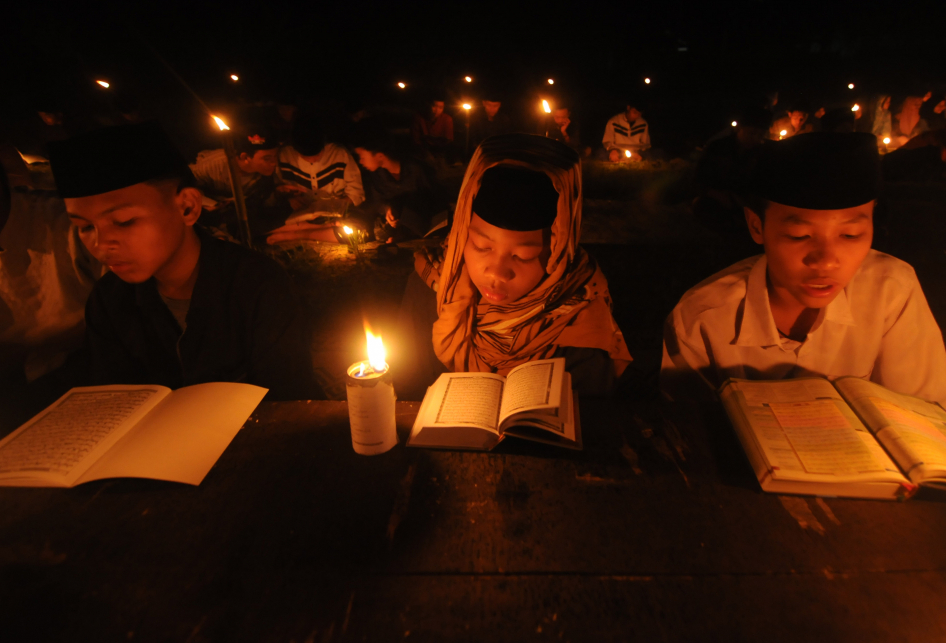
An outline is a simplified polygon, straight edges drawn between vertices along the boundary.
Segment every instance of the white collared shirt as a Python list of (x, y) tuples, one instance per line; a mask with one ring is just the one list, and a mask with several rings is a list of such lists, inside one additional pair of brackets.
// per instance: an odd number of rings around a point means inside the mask
[(946, 352), (941, 331), (934, 318), (911, 265), (872, 249), (849, 284), (821, 311), (803, 343), (780, 337), (769, 303), (765, 254), (746, 259), (710, 277), (684, 294), (665, 324), (661, 380), (665, 385), (677, 375), (695, 371), (714, 389), (731, 377), (751, 379), (778, 379), (816, 375), (832, 380), (844, 376), (856, 376), (873, 381), (892, 390), (932, 401), (946, 403)]

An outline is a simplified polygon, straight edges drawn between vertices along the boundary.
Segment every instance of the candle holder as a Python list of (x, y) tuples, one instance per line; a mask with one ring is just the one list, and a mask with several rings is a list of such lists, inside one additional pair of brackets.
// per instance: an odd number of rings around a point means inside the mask
[(353, 448), (355, 452), (364, 455), (373, 455), (383, 453), (391, 449), (397, 442), (395, 411), (396, 398), (390, 369), (382, 356), (379, 360), (375, 352), (384, 352), (380, 337), (376, 338), (368, 333), (369, 359), (352, 364), (347, 370), (347, 392)]

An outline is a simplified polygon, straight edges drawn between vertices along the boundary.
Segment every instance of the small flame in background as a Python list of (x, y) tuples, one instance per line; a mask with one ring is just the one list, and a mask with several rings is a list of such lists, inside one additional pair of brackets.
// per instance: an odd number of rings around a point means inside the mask
[(554, 79), (550, 78), (547, 81), (549, 85), (554, 85), (555, 82)]
[(736, 127), (738, 125), (737, 121), (733, 120), (731, 124), (732, 127)]
[(382, 372), (387, 369), (386, 356), (386, 352), (382, 342), (382, 337), (379, 335), (375, 335), (366, 327), (367, 348), (368, 356), (368, 361), (372, 369), (378, 372)]
[(629, 150), (625, 150), (625, 155), (629, 160), (632, 156), (632, 152)]
[(472, 106), (471, 104), (467, 103), (463, 103), (462, 108), (465, 110), (470, 110)]
[(886, 145), (890, 143), (891, 141), (892, 140), (888, 137), (886, 137), (883, 139), (883, 143)]
[(470, 83), (471, 83), (473, 79), (469, 76), (465, 76), (464, 78), (465, 82)]
[(347, 226), (343, 226), (343, 231), (344, 231), (346, 235), (350, 235), (353, 233), (353, 229), (346, 225)]
[(651, 79), (649, 78), (645, 78), (644, 80), (645, 84), (651, 84)]
[(849, 83), (851, 84), (848, 84), (848, 89), (849, 89), (853, 90), (855, 86), (853, 83)]
[(784, 129), (779, 132), (780, 138), (780, 139), (786, 137), (788, 133), (786, 129), (785, 131)]
[(231, 74), (230, 77), (231, 80), (235, 82), (239, 81), (239, 76), (235, 74)]
[(398, 82), (397, 85), (399, 88), (404, 89), (406, 88), (406, 84), (403, 82)]
[(101, 87), (106, 88), (106, 89), (110, 87), (110, 83), (106, 81), (102, 80), (98, 80), (95, 82), (101, 86)]
[(858, 104), (854, 104), (851, 109), (852, 112), (856, 112), (860, 110), (860, 106)]
[(223, 131), (230, 130), (230, 128), (222, 119), (217, 116), (211, 116), (220, 130)]
[(543, 99), (542, 102), (542, 106), (545, 113), (551, 113), (551, 109), (549, 104), (547, 100)]

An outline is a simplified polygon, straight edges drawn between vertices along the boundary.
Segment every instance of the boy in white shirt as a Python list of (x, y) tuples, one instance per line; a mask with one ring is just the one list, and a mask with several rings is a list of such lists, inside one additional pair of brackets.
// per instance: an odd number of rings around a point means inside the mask
[(765, 247), (765, 254), (746, 259), (714, 275), (686, 293), (667, 319), (660, 381), (665, 391), (672, 391), (695, 375), (715, 389), (728, 378), (777, 379), (815, 375), (833, 379), (844, 376), (863, 377), (897, 392), (946, 403), (946, 352), (942, 335), (911, 266), (895, 258), (871, 249), (874, 205), (879, 185), (878, 156), (873, 135), (858, 133), (815, 133), (765, 144), (753, 181), (753, 194), (746, 197), (745, 215), (753, 240)]

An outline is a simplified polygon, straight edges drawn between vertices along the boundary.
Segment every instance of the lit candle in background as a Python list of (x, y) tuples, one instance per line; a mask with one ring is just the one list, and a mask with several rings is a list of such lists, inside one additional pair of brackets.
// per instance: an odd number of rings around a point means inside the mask
[(735, 120), (731, 122), (731, 126), (734, 127), (735, 127), (739, 124)]
[(632, 152), (629, 150), (625, 150), (625, 155), (627, 159), (631, 159), (632, 157)]
[(470, 127), (470, 114), (472, 106), (470, 103), (463, 103), (462, 106), (466, 114), (466, 144), (465, 148), (466, 154), (469, 154)]
[(96, 80), (96, 83), (102, 87), (107, 89), (110, 87), (110, 83), (104, 80)]
[(780, 139), (782, 139), (787, 136), (788, 133), (787, 130), (782, 129), (784, 130), (779, 131)]
[(853, 90), (855, 86), (853, 83), (849, 83), (847, 88)]
[(231, 74), (230, 77), (230, 79), (234, 82), (240, 81), (239, 80), (239, 76), (235, 74)]
[(854, 104), (851, 109), (852, 112), (856, 112), (860, 110), (860, 106), (858, 104)]
[(398, 82), (397, 85), (399, 88), (404, 89), (406, 88), (406, 84), (403, 82)]
[(543, 110), (546, 114), (550, 114), (551, 113), (551, 109), (549, 104), (547, 100), (543, 99), (542, 102), (542, 106)]
[(649, 77), (644, 79), (645, 84), (651, 84), (651, 80)]
[(212, 116), (213, 119), (218, 127), (220, 131), (225, 131), (230, 130), (229, 126), (218, 116)]
[(471, 76), (465, 76), (464, 78), (465, 82), (470, 83), (471, 83), (473, 79), (472, 78)]
[(885, 145), (889, 145), (891, 141), (892, 140), (888, 137), (883, 138), (883, 142)]
[(364, 455), (371, 455), (383, 453), (391, 449), (397, 442), (395, 415), (395, 404), (396, 398), (381, 336), (376, 336), (366, 329), (368, 359), (352, 364), (347, 371), (347, 392), (353, 448), (355, 452)]
[(547, 81), (549, 85), (554, 85), (555, 82), (554, 79), (550, 78)]

